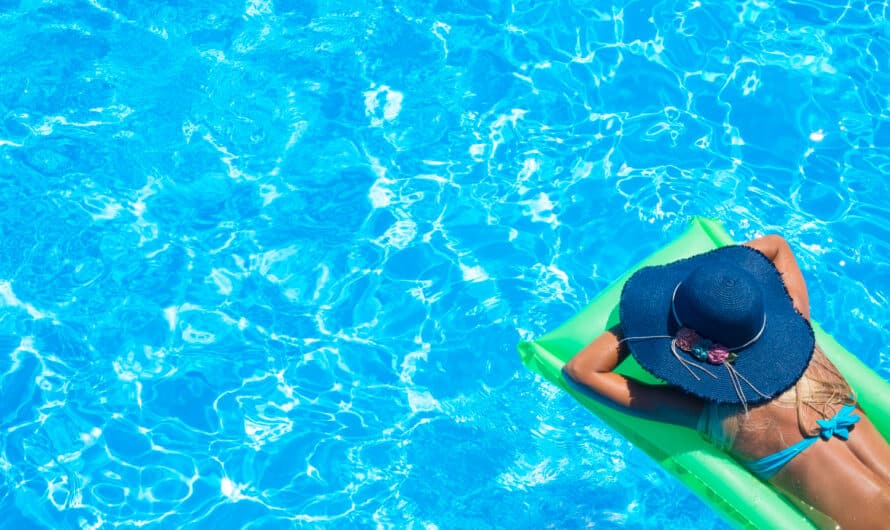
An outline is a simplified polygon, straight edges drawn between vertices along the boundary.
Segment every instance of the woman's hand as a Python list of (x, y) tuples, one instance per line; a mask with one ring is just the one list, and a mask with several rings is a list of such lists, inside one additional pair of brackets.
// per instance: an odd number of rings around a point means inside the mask
[(744, 243), (744, 245), (758, 250), (771, 260), (781, 274), (785, 285), (796, 309), (808, 320), (810, 319), (810, 307), (807, 289), (803, 276), (790, 246), (782, 236), (771, 234)]

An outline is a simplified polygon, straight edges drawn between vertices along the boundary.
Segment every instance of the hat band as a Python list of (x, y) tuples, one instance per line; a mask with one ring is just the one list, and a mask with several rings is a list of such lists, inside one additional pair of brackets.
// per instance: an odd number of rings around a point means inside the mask
[[(730, 347), (725, 348), (730, 351), (735, 351), (743, 349), (751, 345), (761, 338), (765, 330), (767, 315), (764, 313), (761, 327), (755, 336), (740, 346)], [(677, 313), (675, 305), (675, 300), (676, 294), (682, 282), (681, 280), (675, 287), (672, 294), (671, 305), (672, 314), (678, 325), (682, 328), (684, 325)]]
[[(714, 379), (718, 379), (717, 375), (707, 368), (683, 357), (677, 350), (677, 338), (669, 335), (654, 335), (650, 336), (643, 336), (625, 337), (618, 341), (617, 347), (626, 342), (659, 339), (671, 339), (670, 350), (675, 358), (697, 381), (701, 381), (701, 377), (694, 372), (692, 368), (702, 371)], [(746, 414), (748, 413), (747, 401), (741, 383), (743, 380), (754, 392), (767, 399), (771, 397), (761, 391), (752, 383), (732, 366), (732, 362), (721, 362), (717, 363), (724, 366), (727, 371), (730, 382), (744, 409)]]

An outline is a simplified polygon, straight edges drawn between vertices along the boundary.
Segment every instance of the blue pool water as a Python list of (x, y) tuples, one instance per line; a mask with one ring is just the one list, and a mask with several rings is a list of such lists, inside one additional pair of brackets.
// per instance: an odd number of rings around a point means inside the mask
[(514, 344), (555, 328), (633, 264), (677, 235), (694, 215), (721, 218), (737, 239), (780, 230), (796, 249), (810, 287), (814, 318), (877, 372), (889, 378), (890, 182), (890, 27), (887, 3), (870, 0), (544, 2), (356, 0), (209, 2), (7, 0), (0, 3), (0, 502), (0, 528), (641, 528), (726, 528), (726, 524), (646, 457), (566, 396), (520, 367)]

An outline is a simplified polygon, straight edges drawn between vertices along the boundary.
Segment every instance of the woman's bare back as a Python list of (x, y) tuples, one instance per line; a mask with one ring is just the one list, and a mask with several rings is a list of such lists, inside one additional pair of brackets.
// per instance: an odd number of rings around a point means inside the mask
[[(862, 410), (857, 408), (855, 413), (862, 419), (850, 429), (850, 435), (847, 441), (834, 437), (816, 442), (790, 461), (769, 480), (795, 502), (801, 505), (803, 511), (823, 528), (863, 529), (886, 528), (890, 519), (890, 447)], [(748, 415), (738, 414), (732, 420), (738, 423), (732, 453), (743, 461), (755, 460), (782, 450), (813, 434), (809, 427), (816, 427), (816, 420), (832, 417), (843, 407), (843, 402), (825, 404), (821, 407), (789, 406), (787, 396), (785, 402), (780, 398), (751, 409)], [(831, 379), (843, 383), (842, 378), (832, 364), (830, 372), (823, 370), (816, 375), (823, 379)], [(790, 398), (795, 401), (800, 387), (789, 390)], [(827, 360), (822, 356), (819, 365), (824, 367)]]

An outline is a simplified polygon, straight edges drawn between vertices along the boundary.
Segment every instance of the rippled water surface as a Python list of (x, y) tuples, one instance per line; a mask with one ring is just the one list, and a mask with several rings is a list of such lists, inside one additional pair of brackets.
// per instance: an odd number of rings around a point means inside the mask
[(92, 528), (724, 528), (726, 524), (646, 457), (566, 396), (521, 368), (514, 344), (557, 327), (635, 262), (676, 236), (695, 214), (722, 219), (737, 239), (781, 230), (796, 249), (810, 287), (814, 318), (883, 377), (890, 377), (888, 290), (890, 286), (890, 98), (890, 25), (885, 1), (582, 1), (280, 1), (218, 2), (5, 0), (0, 7), (0, 528)]

